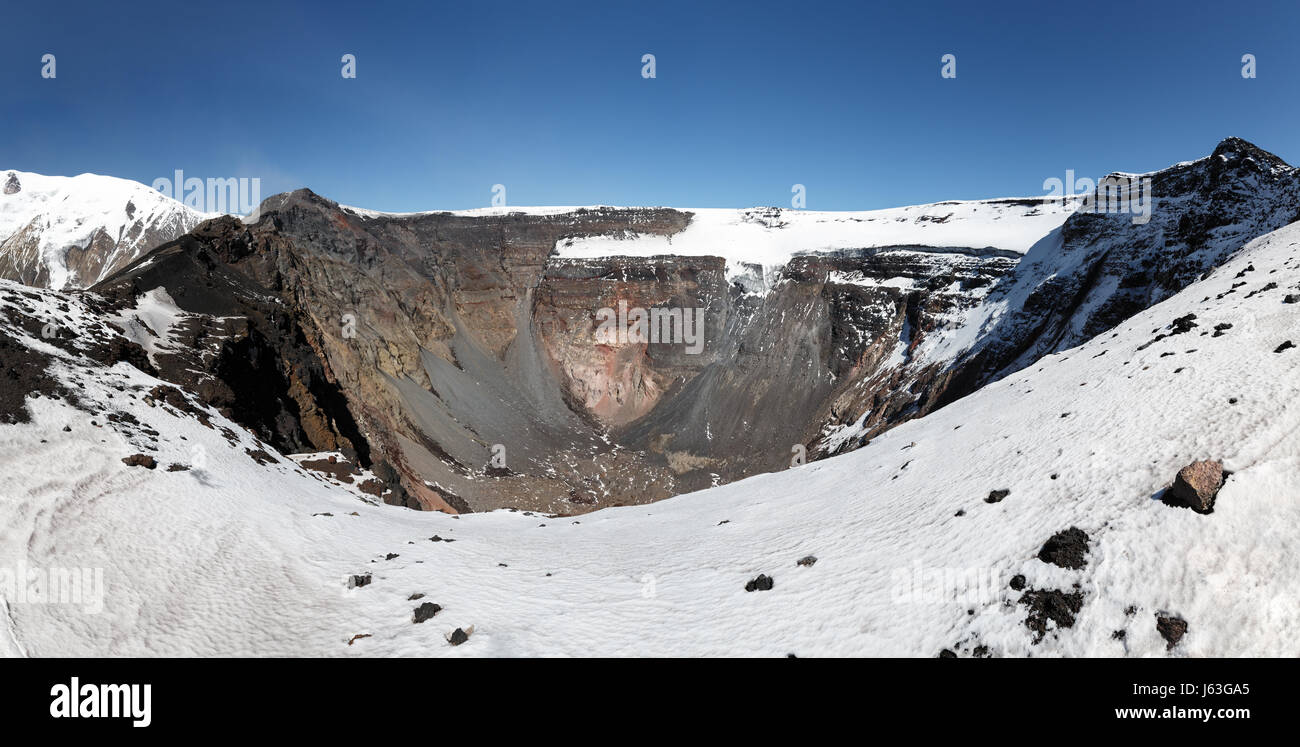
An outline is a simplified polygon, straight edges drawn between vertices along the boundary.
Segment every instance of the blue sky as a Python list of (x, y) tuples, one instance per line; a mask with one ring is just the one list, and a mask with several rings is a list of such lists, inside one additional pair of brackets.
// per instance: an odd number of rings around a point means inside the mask
[[(104, 173), (149, 183), (182, 168), (188, 177), (261, 177), (263, 196), (303, 186), (346, 204), (396, 211), (483, 206), (490, 203), (492, 184), (505, 184), (510, 205), (635, 204), (722, 207), (789, 205), (791, 184), (805, 184), (808, 209), (865, 209), (940, 200), (1042, 194), (1042, 181), (1070, 170), (1096, 178), (1112, 170), (1145, 171), (1206, 155), (1225, 135), (1244, 137), (1292, 162), (1300, 162), (1300, 2), (1123, 2), (1119, 3), (975, 2), (498, 2), (143, 3), (61, 2), (7, 3), (0, 38), (0, 168), (55, 174)], [(940, 57), (957, 55), (957, 79), (942, 80)], [(57, 57), (57, 79), (41, 79), (41, 56)], [(1243, 80), (1241, 56), (1255, 54), (1259, 77)], [(357, 79), (340, 76), (344, 53), (357, 56)], [(644, 53), (656, 55), (656, 79), (641, 78)]]

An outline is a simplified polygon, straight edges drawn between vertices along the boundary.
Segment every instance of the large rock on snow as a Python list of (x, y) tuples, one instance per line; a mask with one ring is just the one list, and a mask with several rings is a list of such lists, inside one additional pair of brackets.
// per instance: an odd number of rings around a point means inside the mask
[(1156, 627), (1158, 632), (1167, 644), (1167, 650), (1172, 650), (1181, 641), (1188, 629), (1188, 623), (1178, 616), (1157, 614), (1156, 619)]
[(1076, 527), (1071, 528), (1058, 532), (1048, 539), (1039, 551), (1038, 557), (1041, 561), (1070, 569), (1080, 569), (1086, 566), (1086, 558), (1089, 548), (1089, 538), (1086, 532)]
[(151, 470), (156, 469), (156, 460), (151, 456), (141, 453), (137, 453), (121, 459), (121, 461), (128, 466), (141, 466)]
[(1221, 461), (1204, 460), (1191, 463), (1180, 470), (1173, 484), (1165, 493), (1163, 500), (1166, 504), (1190, 508), (1198, 513), (1207, 514), (1212, 512), (1217, 495), (1223, 484), (1225, 475)]

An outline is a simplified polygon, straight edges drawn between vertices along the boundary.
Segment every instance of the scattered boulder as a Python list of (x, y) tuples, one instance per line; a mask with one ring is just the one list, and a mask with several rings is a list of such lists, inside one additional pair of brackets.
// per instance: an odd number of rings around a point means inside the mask
[(1194, 321), (1197, 317), (1194, 313), (1190, 313), (1182, 317), (1175, 319), (1171, 324), (1171, 334), (1183, 334), (1198, 326)]
[(192, 468), (188, 465), (180, 463), (172, 463), (166, 470), (170, 472), (188, 471)]
[(358, 574), (349, 577), (347, 585), (349, 589), (362, 587), (370, 584), (372, 580), (371, 574)]
[(1280, 353), (1295, 347), (1294, 343), (1288, 339), (1278, 346), (1273, 352)]
[(121, 459), (121, 461), (128, 466), (142, 466), (151, 470), (155, 469), (157, 465), (156, 460), (151, 456), (139, 453)]
[(1180, 641), (1186, 633), (1188, 628), (1188, 622), (1176, 616), (1156, 614), (1156, 630), (1167, 643), (1167, 650), (1172, 650)]
[(453, 646), (458, 646), (468, 641), (471, 632), (473, 630), (472, 626), (468, 632), (460, 628), (456, 628), (447, 638), (448, 642)]
[(997, 503), (1003, 500), (1009, 495), (1010, 491), (1009, 489), (992, 490), (985, 499), (985, 503)]
[(1025, 621), (1026, 626), (1034, 633), (1033, 643), (1037, 644), (1043, 639), (1048, 631), (1048, 623), (1052, 621), (1058, 629), (1073, 627), (1076, 616), (1082, 607), (1084, 596), (1082, 592), (1066, 592), (1059, 590), (1028, 590), (1018, 601), (1029, 608), (1029, 613)]
[(956, 653), (948, 649), (944, 649), (938, 654), (938, 658), (958, 658)]
[(1162, 500), (1166, 505), (1189, 508), (1198, 513), (1205, 514), (1212, 513), (1215, 501), (1226, 476), (1221, 462), (1213, 460), (1204, 460), (1191, 463), (1179, 471), (1172, 486), (1162, 494)]
[(1026, 578), (1023, 574), (1018, 574), (1013, 577), (1009, 583), (1010, 589), (1017, 591), (1021, 591), (1025, 589), (1026, 585)]
[(417, 625), (431, 619), (442, 610), (441, 606), (435, 603), (429, 602), (425, 602), (414, 609), (412, 621)]
[(812, 567), (818, 560), (815, 556), (809, 555), (798, 560), (796, 564), (799, 566), (808, 567)]
[(745, 589), (746, 592), (761, 591), (771, 590), (774, 585), (773, 579), (767, 575), (761, 574), (746, 584)]
[(1089, 549), (1089, 537), (1084, 531), (1076, 527), (1072, 527), (1055, 534), (1043, 545), (1038, 554), (1038, 558), (1043, 562), (1070, 569), (1080, 569), (1086, 566), (1086, 555)]

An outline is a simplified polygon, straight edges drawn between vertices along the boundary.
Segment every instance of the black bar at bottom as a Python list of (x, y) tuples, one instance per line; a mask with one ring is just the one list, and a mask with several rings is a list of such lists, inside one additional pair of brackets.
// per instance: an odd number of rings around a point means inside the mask
[(771, 725), (814, 726), (827, 742), (836, 726), (867, 736), (882, 727), (903, 727), (916, 736), (946, 733), (1027, 738), (1036, 733), (1083, 739), (1098, 733), (1126, 734), (1214, 729), (1234, 733), (1261, 728), (1289, 733), (1296, 707), (1292, 695), (1298, 667), (1294, 660), (678, 660), (530, 660), (48, 659), (0, 662), (0, 721), (6, 731), (27, 726), (46, 736), (116, 732), (123, 737), (248, 735), (253, 726), (283, 726), (299, 736), (330, 735), (340, 728), (383, 728), (385, 739), (408, 729), (413, 736), (440, 732), (452, 722), (463, 728), (535, 730), (534, 736), (622, 722), (633, 733), (675, 730), (703, 722), (713, 729), (762, 732)]

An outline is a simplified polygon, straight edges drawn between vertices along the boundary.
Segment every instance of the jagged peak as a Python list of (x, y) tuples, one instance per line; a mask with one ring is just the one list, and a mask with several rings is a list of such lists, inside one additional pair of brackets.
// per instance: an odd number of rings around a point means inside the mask
[(1220, 141), (1209, 158), (1218, 158), (1231, 162), (1238, 162), (1252, 160), (1258, 162), (1268, 170), (1288, 169), (1292, 168), (1288, 163), (1276, 155), (1257, 146), (1249, 141), (1236, 137), (1228, 137)]
[(338, 203), (322, 196), (305, 187), (290, 191), (273, 195), (263, 200), (254, 216), (260, 216), (271, 212), (282, 211), (298, 206), (310, 206), (321, 207), (332, 210), (340, 208)]

